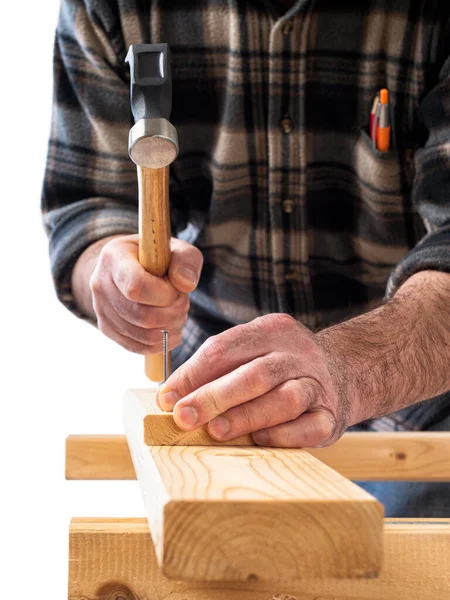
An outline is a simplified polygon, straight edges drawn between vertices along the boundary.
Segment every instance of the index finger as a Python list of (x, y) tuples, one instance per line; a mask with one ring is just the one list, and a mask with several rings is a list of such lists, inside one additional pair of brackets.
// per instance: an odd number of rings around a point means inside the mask
[(216, 336), (209, 338), (197, 351), (191, 358), (174, 372), (157, 392), (157, 402), (161, 408), (168, 411), (172, 410), (177, 401), (205, 385), (216, 380), (243, 365), (257, 358), (264, 356), (273, 347), (269, 336), (261, 330), (259, 318), (249, 323), (234, 327)]
[(115, 284), (124, 297), (133, 302), (151, 306), (162, 307), (167, 307), (174, 303), (179, 294), (178, 290), (172, 285), (167, 277), (161, 278), (148, 273), (137, 260), (135, 256), (127, 254), (123, 254), (118, 261), (112, 271), (112, 279)]
[(283, 353), (273, 353), (254, 360), (238, 368), (232, 372), (200, 388), (177, 403), (174, 408), (173, 415), (176, 423), (182, 430), (190, 430), (210, 422), (214, 418), (233, 408), (265, 395), (282, 383), (296, 376), (296, 365), (294, 361), (288, 361)]

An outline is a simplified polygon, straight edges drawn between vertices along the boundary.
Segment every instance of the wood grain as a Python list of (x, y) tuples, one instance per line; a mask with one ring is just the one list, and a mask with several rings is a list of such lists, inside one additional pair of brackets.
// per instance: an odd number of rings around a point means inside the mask
[(165, 412), (158, 408), (155, 398), (156, 394), (150, 390), (137, 389), (135, 390), (129, 390), (126, 394), (126, 402), (133, 405), (133, 411), (140, 415), (143, 425), (144, 443), (150, 446), (171, 446), (182, 445), (189, 446), (202, 445), (253, 446), (255, 445), (251, 436), (249, 435), (237, 438), (231, 442), (219, 442), (210, 437), (205, 426), (190, 432), (182, 431), (176, 424), (171, 413)]
[[(353, 480), (424, 481), (450, 481), (450, 433), (442, 432), (396, 432), (392, 433), (348, 433), (332, 447), (321, 449), (307, 449), (311, 454), (346, 477)], [(125, 435), (72, 435), (66, 439), (66, 478), (76, 480), (102, 480), (115, 479), (132, 480), (136, 478)]]
[(309, 450), (312, 454), (350, 479), (366, 481), (450, 481), (450, 432), (398, 432), (380, 433), (350, 432), (345, 434), (335, 445), (327, 448)]
[[(158, 169), (150, 169), (137, 166), (139, 190), (139, 261), (146, 271), (158, 277), (163, 277), (167, 272), (170, 261), (170, 242), (171, 234), (169, 196), (169, 167)], [(152, 381), (159, 382), (163, 380), (163, 355), (148, 355), (145, 360), (145, 371), (148, 378)]]
[(267, 581), (291, 580), (309, 577), (375, 577), (381, 565), (383, 508), (373, 497), (326, 466), (303, 450), (266, 449), (257, 447), (191, 446), (146, 446), (143, 441), (142, 414), (134, 398), (124, 400), (124, 422), (133, 462), (139, 480), (158, 560), (166, 576), (176, 579), (202, 581), (246, 581), (255, 577)]
[(70, 480), (135, 480), (136, 476), (125, 435), (71, 435), (66, 438), (65, 451), (65, 479)]
[(379, 579), (363, 580), (310, 580), (269, 584), (257, 580), (243, 583), (197, 583), (175, 582), (166, 578), (159, 569), (147, 524), (144, 519), (73, 519), (70, 529), (69, 585), (69, 600), (170, 600), (407, 600), (448, 600), (450, 587), (450, 520), (386, 522), (383, 540), (384, 554), (384, 566)]

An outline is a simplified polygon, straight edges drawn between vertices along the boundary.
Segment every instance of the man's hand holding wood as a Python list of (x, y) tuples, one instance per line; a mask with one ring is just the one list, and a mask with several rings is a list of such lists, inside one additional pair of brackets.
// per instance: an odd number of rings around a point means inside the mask
[(161, 390), (158, 401), (164, 410), (174, 410), (174, 417), (180, 428), (187, 430), (209, 423), (208, 430), (212, 437), (222, 440), (230, 440), (246, 433), (254, 433), (255, 441), (263, 445), (286, 446), (316, 446), (330, 444), (341, 436), (351, 417), (348, 403), (339, 395), (328, 366), (326, 355), (311, 332), (290, 316), (282, 314), (271, 314), (234, 328), (209, 339), (188, 362), (176, 371)]
[(208, 340), (193, 357), (177, 370), (160, 390), (158, 401), (163, 410), (173, 410), (175, 421), (181, 429), (188, 430), (207, 424), (211, 437), (226, 441), (247, 433), (253, 433), (255, 441), (261, 445), (285, 447), (313, 447), (330, 445), (339, 439), (348, 426), (370, 418), (387, 414), (450, 390), (450, 275), (425, 270), (412, 276), (386, 304), (354, 319), (314, 334), (288, 315), (274, 314), (261, 317), (247, 324), (238, 326)]

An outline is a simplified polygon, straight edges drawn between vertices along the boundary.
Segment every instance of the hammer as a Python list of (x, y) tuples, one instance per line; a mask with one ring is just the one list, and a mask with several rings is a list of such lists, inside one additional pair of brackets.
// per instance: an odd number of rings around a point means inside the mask
[[(131, 159), (137, 166), (139, 193), (139, 261), (146, 271), (161, 278), (166, 274), (170, 261), (170, 240), (171, 234), (169, 200), (169, 166), (176, 159), (179, 150), (177, 131), (169, 121), (172, 105), (172, 91), (170, 61), (170, 51), (167, 44), (141, 44), (130, 46), (126, 59), (130, 67), (130, 82), (131, 108), (135, 124), (130, 130), (128, 151)], [(164, 354), (145, 356), (145, 373), (151, 381), (160, 382), (165, 380), (169, 372), (169, 357), (167, 351), (167, 332), (163, 332), (164, 336)]]

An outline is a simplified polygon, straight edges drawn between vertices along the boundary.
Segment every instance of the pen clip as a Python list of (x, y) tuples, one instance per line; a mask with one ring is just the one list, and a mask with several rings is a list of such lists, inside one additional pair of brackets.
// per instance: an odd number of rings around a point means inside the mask
[(378, 102), (373, 122), (373, 125), (371, 133), (373, 148), (374, 151), (378, 150), (377, 149), (377, 131), (380, 119), (381, 106), (381, 102)]

